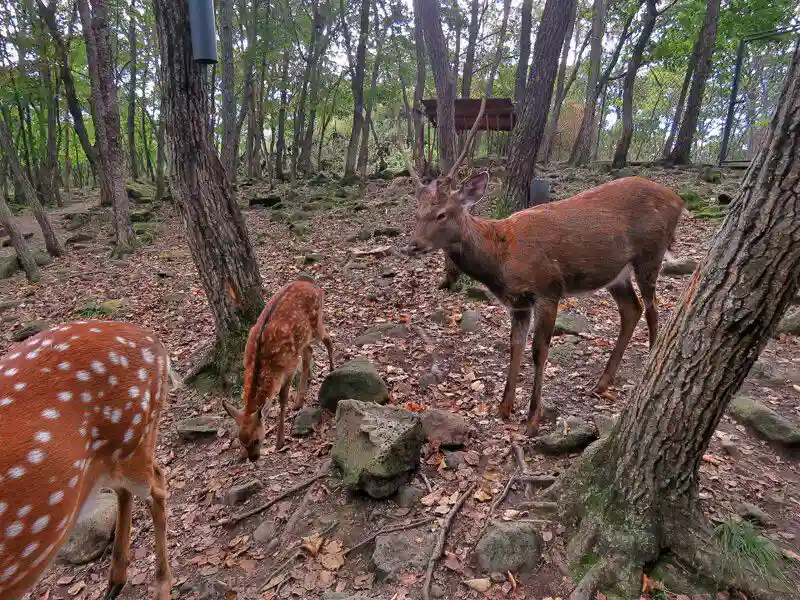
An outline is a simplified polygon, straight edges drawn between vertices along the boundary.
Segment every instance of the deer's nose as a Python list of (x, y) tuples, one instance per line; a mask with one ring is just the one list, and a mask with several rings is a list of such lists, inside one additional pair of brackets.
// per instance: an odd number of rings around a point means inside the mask
[(409, 256), (413, 256), (417, 255), (421, 252), (422, 248), (416, 241), (412, 240), (409, 244), (402, 248), (403, 253)]

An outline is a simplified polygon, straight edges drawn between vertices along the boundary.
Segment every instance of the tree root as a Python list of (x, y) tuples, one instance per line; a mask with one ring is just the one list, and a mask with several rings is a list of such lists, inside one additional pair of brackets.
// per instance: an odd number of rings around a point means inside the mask
[(605, 586), (616, 578), (615, 574), (624, 561), (620, 557), (615, 557), (610, 560), (602, 559), (593, 566), (580, 581), (570, 595), (569, 600), (594, 600), (596, 592), (600, 590), (601, 586)]
[(423, 600), (430, 600), (430, 590), (432, 581), (433, 573), (436, 563), (443, 553), (445, 543), (448, 532), (458, 512), (466, 500), (473, 492), (478, 483), (473, 483), (459, 498), (445, 518), (440, 528), (438, 537), (432, 553), (428, 561), (423, 587)]

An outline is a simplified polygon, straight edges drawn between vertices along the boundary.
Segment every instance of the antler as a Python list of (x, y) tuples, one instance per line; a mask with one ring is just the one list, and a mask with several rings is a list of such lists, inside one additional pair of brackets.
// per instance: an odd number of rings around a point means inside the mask
[(487, 99), (484, 95), (480, 107), (479, 112), (469, 133), (461, 154), (447, 174), (446, 179), (453, 181), (457, 176), (458, 171), (469, 151), (471, 145), (477, 133), (481, 119), (484, 115)]
[(409, 173), (409, 174), (417, 185), (422, 185), (422, 181), (421, 178), (413, 166), (413, 162), (409, 156), (409, 152), (408, 148), (401, 148), (400, 150), (403, 155), (405, 162), (406, 167)]

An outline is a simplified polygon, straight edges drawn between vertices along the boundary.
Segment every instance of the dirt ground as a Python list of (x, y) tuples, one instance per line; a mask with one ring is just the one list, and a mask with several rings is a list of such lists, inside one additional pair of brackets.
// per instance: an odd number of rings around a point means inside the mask
[[(396, 227), (408, 233), (413, 220), (413, 204), (407, 179), (370, 183), (361, 200), (344, 202), (310, 216), (308, 237), (300, 237), (270, 209), (244, 209), (266, 291), (272, 292), (301, 273), (311, 274), (326, 292), (326, 322), (334, 341), (337, 365), (359, 355), (373, 360), (390, 389), (392, 404), (414, 403), (458, 412), (470, 422), (473, 435), (464, 450), (465, 463), (454, 469), (440, 450), (426, 446), (417, 485), (431, 485), (435, 501), (403, 509), (390, 500), (379, 502), (350, 494), (332, 477), (311, 486), (299, 525), (288, 545), (293, 547), (304, 536), (323, 531), (327, 549), (316, 558), (301, 553), (274, 579), (286, 547), (268, 553), (267, 544), (252, 537), (258, 527), (266, 540), (277, 537), (305, 494), (300, 492), (234, 527), (226, 527), (223, 520), (274, 497), (316, 472), (333, 443), (330, 418), (310, 437), (292, 439), (281, 453), (268, 444), (258, 464), (240, 463), (233, 439), (233, 422), (226, 417), (216, 438), (203, 442), (182, 442), (176, 431), (177, 421), (198, 415), (224, 416), (219, 394), (187, 387), (173, 394), (163, 416), (158, 454), (166, 469), (170, 490), (169, 545), (175, 585), (172, 597), (241, 599), (316, 598), (331, 590), (382, 600), (420, 599), (424, 569), (410, 569), (387, 581), (377, 576), (371, 562), (372, 545), (347, 556), (342, 567), (323, 559), (330, 548), (349, 548), (381, 528), (429, 516), (437, 520), (414, 531), (437, 530), (445, 505), (474, 482), (486, 494), (470, 495), (455, 521), (433, 578), (445, 598), (490, 598), (542, 599), (568, 596), (573, 585), (563, 567), (564, 534), (560, 525), (538, 515), (545, 545), (536, 571), (500, 576), (487, 593), (473, 590), (462, 581), (484, 576), (470, 563), (470, 553), (487, 518), (491, 498), (501, 492), (516, 465), (510, 443), (522, 445), (530, 473), (557, 476), (577, 455), (553, 458), (536, 453), (525, 436), (522, 418), (533, 380), (530, 353), (525, 354), (514, 420), (503, 422), (495, 414), (505, 380), (508, 357), (509, 317), (497, 301), (471, 301), (463, 291), (452, 294), (436, 289), (443, 270), (441, 253), (410, 260), (397, 255), (356, 257), (352, 251), (404, 244), (403, 236), (347, 241), (364, 227)], [(110, 223), (106, 212), (94, 211), (91, 222), (77, 231), (97, 236), (44, 268), (41, 286), (29, 286), (22, 275), (0, 282), (0, 299), (22, 302), (0, 314), (0, 354), (10, 347), (13, 334), (22, 324), (39, 319), (53, 324), (76, 318), (95, 302), (122, 300), (116, 318), (154, 329), (170, 349), (180, 371), (191, 354), (213, 337), (213, 325), (175, 208), (167, 203), (157, 215), (160, 223), (155, 240), (124, 261), (109, 259)], [(771, 523), (763, 532), (783, 549), (800, 554), (800, 470), (796, 457), (781, 453), (725, 416), (716, 433), (701, 471), (701, 507), (714, 522), (725, 520), (740, 502), (751, 502), (768, 513)], [(619, 414), (647, 360), (647, 328), (640, 321), (616, 379), (615, 401), (590, 395), (618, 332), (618, 313), (607, 291), (601, 292), (564, 301), (563, 310), (586, 316), (592, 328), (576, 342), (554, 337), (553, 348), (565, 346), (561, 363), (548, 365), (542, 397), (564, 417)], [(783, 377), (751, 376), (742, 390), (796, 423), (800, 422), (800, 338), (785, 337), (770, 341), (760, 360)], [(103, 596), (110, 551), (99, 560), (83, 567), (52, 566), (29, 596), (38, 599), (95, 599)], [(136, 503), (129, 583), (119, 598), (130, 600), (148, 598), (153, 579), (152, 526), (145, 505)], [(720, 222), (683, 215), (674, 252), (681, 259), (701, 259)], [(652, 169), (641, 174), (674, 187), (690, 186), (711, 201), (722, 191), (734, 196), (741, 173), (725, 171), (722, 184), (698, 183), (696, 172)], [(556, 197), (562, 198), (606, 180), (609, 176), (595, 170), (565, 169), (551, 171)], [(385, 322), (407, 323), (412, 335), (358, 347), (352, 342), (368, 328)], [(688, 277), (662, 277), (659, 281), (659, 317), (666, 323)], [(265, 485), (246, 504), (232, 507), (223, 503), (224, 493), (232, 486), (255, 478)], [(80, 212), (96, 204), (95, 192), (79, 190), (61, 213)], [(309, 402), (314, 400), (327, 369), (323, 347), (319, 347)], [(498, 518), (530, 497), (517, 485), (492, 517)], [(466, 334), (457, 324), (466, 309), (481, 313), (478, 331)], [(265, 191), (262, 182), (239, 185), (240, 203)], [(736, 459), (721, 447), (729, 439), (740, 450)], [(24, 230), (37, 231), (30, 215), (21, 215)], [(52, 215), (64, 239), (63, 214)], [(563, 425), (546, 423), (543, 434)], [(315, 190), (304, 190), (295, 207)], [(43, 247), (38, 231), (32, 242)]]

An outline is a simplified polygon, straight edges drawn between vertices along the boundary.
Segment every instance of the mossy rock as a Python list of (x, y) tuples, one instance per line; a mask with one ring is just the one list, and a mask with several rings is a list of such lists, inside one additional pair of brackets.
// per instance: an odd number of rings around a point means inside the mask
[(137, 203), (144, 202), (151, 202), (155, 195), (155, 188), (151, 185), (143, 182), (131, 181), (126, 181), (126, 191), (128, 198)]
[(788, 448), (800, 448), (800, 428), (770, 408), (747, 396), (738, 396), (730, 403), (728, 411), (735, 420), (752, 428), (762, 438)]
[(389, 398), (388, 388), (373, 364), (365, 359), (356, 359), (345, 363), (337, 368), (325, 378), (319, 392), (319, 404), (324, 408), (333, 412), (340, 401), (344, 399), (353, 399), (363, 402), (385, 404)]
[(154, 211), (150, 208), (144, 208), (135, 210), (130, 213), (132, 223), (143, 223), (148, 222), (152, 220), (154, 216)]
[(787, 315), (780, 321), (776, 333), (779, 334), (783, 334), (795, 336), (800, 336), (800, 310), (792, 314)]
[(159, 224), (151, 222), (138, 222), (133, 224), (133, 229), (140, 242), (146, 245), (152, 244), (155, 240), (159, 231)]
[(532, 569), (538, 562), (542, 544), (540, 535), (534, 523), (493, 521), (475, 547), (472, 556), (475, 563), (484, 572), (499, 572), (504, 573), (510, 571), (517, 572), (523, 569)]
[(559, 311), (557, 315), (556, 321), (553, 333), (554, 336), (559, 336), (564, 334), (579, 335), (582, 333), (587, 333), (590, 329), (590, 324), (587, 318), (580, 314), (567, 313)]
[(699, 174), (699, 178), (703, 181), (709, 183), (714, 183), (714, 184), (722, 182), (722, 172), (720, 169), (710, 166), (706, 166), (702, 168)]
[(299, 210), (301, 211), (296, 211), (289, 215), (289, 221), (292, 223), (311, 220), (315, 216), (314, 212), (307, 210)]
[(310, 235), (311, 231), (310, 227), (308, 223), (304, 221), (300, 221), (298, 222), (290, 223), (290, 229), (293, 233), (299, 237), (306, 237)]
[(20, 269), (20, 265), (16, 255), (0, 258), (0, 279), (6, 279), (12, 277)]
[(686, 209), (694, 211), (705, 206), (705, 203), (700, 195), (696, 190), (689, 188), (680, 188), (677, 192), (683, 201)]

